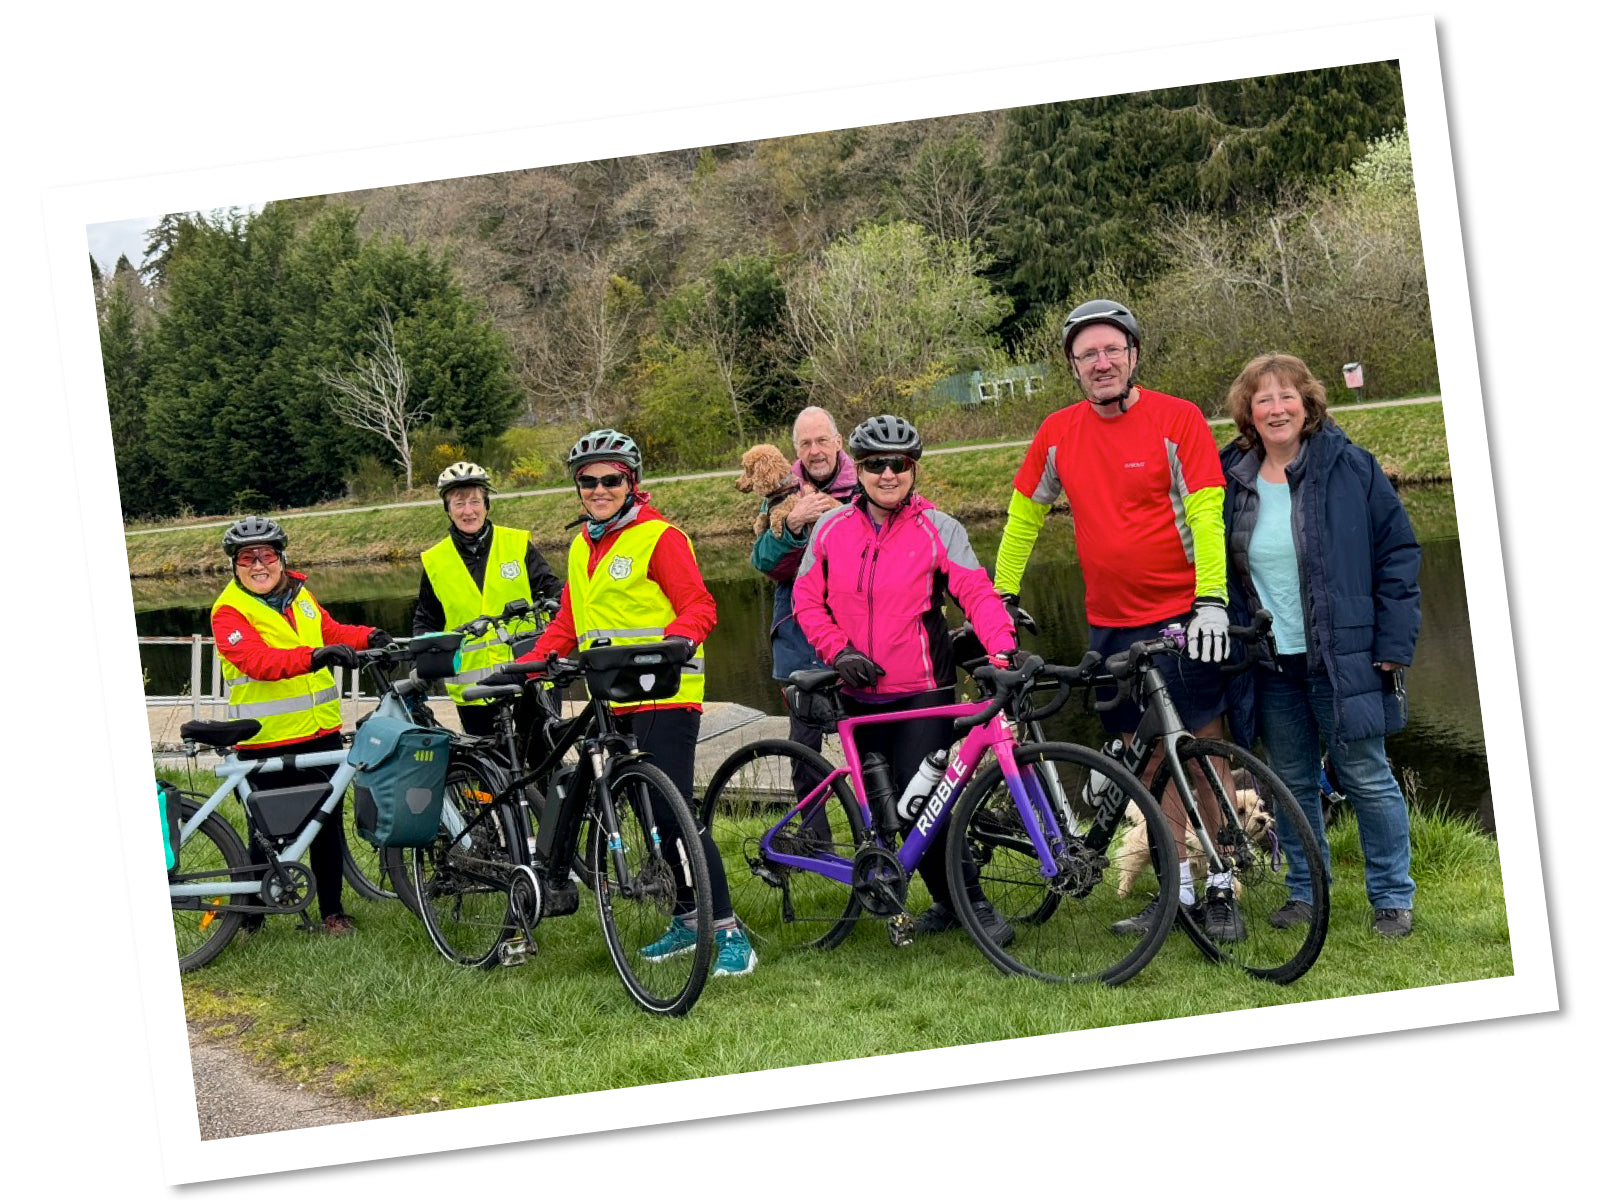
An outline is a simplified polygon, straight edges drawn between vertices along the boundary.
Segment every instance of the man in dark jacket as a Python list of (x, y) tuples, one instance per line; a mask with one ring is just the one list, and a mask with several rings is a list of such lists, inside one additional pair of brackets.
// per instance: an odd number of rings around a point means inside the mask
[[(793, 617), (793, 581), (816, 521), (826, 512), (851, 498), (857, 483), (856, 467), (829, 412), (815, 406), (803, 409), (794, 422), (793, 437), (797, 458), (791, 469), (802, 484), (802, 492), (777, 535), (766, 527), (758, 538), (751, 555), (752, 564), (776, 583), (771, 638), (774, 680), (785, 683), (794, 671), (824, 667)], [(824, 733), (790, 715), (790, 738), (819, 751)]]

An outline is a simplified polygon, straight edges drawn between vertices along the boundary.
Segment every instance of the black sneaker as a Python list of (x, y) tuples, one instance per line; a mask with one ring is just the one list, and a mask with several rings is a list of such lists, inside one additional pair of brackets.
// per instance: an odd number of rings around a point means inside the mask
[(1381, 936), (1389, 938), (1398, 938), (1411, 935), (1413, 925), (1413, 915), (1411, 909), (1399, 909), (1388, 908), (1374, 910), (1372, 929)]
[(916, 918), (913, 925), (913, 934), (936, 934), (958, 928), (960, 924), (958, 916), (948, 907), (935, 901), (931, 906)]
[(1240, 942), (1245, 940), (1247, 935), (1244, 919), (1240, 913), (1231, 887), (1207, 888), (1204, 903), (1203, 927), (1206, 937), (1214, 942)]
[(1159, 908), (1158, 901), (1153, 899), (1137, 915), (1114, 922), (1110, 927), (1112, 933), (1127, 936), (1141, 936), (1149, 932), (1154, 925)]
[(1014, 939), (1014, 931), (1007, 921), (999, 914), (987, 900), (975, 900), (972, 905), (979, 923), (995, 945), (1001, 948), (1008, 946)]
[(1269, 924), (1278, 929), (1286, 929), (1310, 923), (1313, 915), (1312, 906), (1307, 902), (1299, 900), (1290, 900), (1268, 917)]

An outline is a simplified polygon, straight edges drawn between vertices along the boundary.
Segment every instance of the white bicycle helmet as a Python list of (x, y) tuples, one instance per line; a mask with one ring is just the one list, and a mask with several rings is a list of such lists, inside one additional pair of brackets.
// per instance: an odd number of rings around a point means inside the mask
[(447, 466), (438, 477), (436, 487), (442, 499), (449, 491), (462, 486), (478, 486), (484, 488), (486, 495), (494, 491), (488, 471), (477, 464), (469, 461), (458, 461)]

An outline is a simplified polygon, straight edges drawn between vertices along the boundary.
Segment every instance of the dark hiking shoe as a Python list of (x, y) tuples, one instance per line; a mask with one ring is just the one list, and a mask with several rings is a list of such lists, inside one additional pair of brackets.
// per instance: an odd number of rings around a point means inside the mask
[(1378, 935), (1389, 938), (1398, 938), (1411, 935), (1413, 925), (1413, 915), (1411, 909), (1400, 909), (1387, 908), (1374, 910), (1372, 928)]
[(954, 911), (939, 902), (935, 902), (914, 920), (913, 935), (942, 933), (960, 927), (959, 919)]
[(1312, 906), (1307, 902), (1299, 900), (1290, 900), (1268, 917), (1269, 923), (1276, 929), (1286, 929), (1311, 923), (1313, 914)]
[(1002, 948), (1008, 946), (1014, 939), (1014, 931), (1007, 921), (999, 914), (987, 900), (977, 900), (973, 902), (974, 912), (980, 925), (996, 946)]
[(1247, 935), (1245, 924), (1231, 887), (1207, 888), (1204, 902), (1203, 927), (1206, 937), (1214, 942), (1229, 943), (1245, 941)]
[(1159, 908), (1158, 901), (1153, 899), (1137, 915), (1114, 922), (1110, 927), (1112, 933), (1125, 936), (1141, 936), (1149, 932), (1154, 926)]

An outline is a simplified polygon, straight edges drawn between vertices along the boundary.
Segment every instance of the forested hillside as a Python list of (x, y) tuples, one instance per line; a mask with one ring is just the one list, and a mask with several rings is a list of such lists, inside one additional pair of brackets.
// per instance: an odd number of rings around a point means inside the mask
[[(844, 422), (890, 408), (950, 432), (1021, 427), (1074, 396), (1057, 363), (1060, 320), (1072, 305), (1099, 294), (1128, 299), (1147, 330), (1142, 381), (1212, 406), (1245, 358), (1270, 347), (1298, 352), (1331, 381), (1344, 361), (1365, 362), (1369, 397), (1430, 390), (1438, 386), (1398, 69), (1383, 63), (853, 129), (269, 203), (261, 213), (171, 214), (152, 230), (144, 262), (95, 271), (110, 409), (127, 516), (216, 513), (385, 496), (428, 481), (451, 458), (477, 457), (514, 485), (549, 479), (574, 431), (606, 423), (625, 427), (644, 444), (648, 469), (727, 465), (742, 446), (780, 429), (802, 404), (824, 403)], [(933, 386), (950, 375), (1042, 363), (1043, 391), (972, 410), (939, 409)]]

